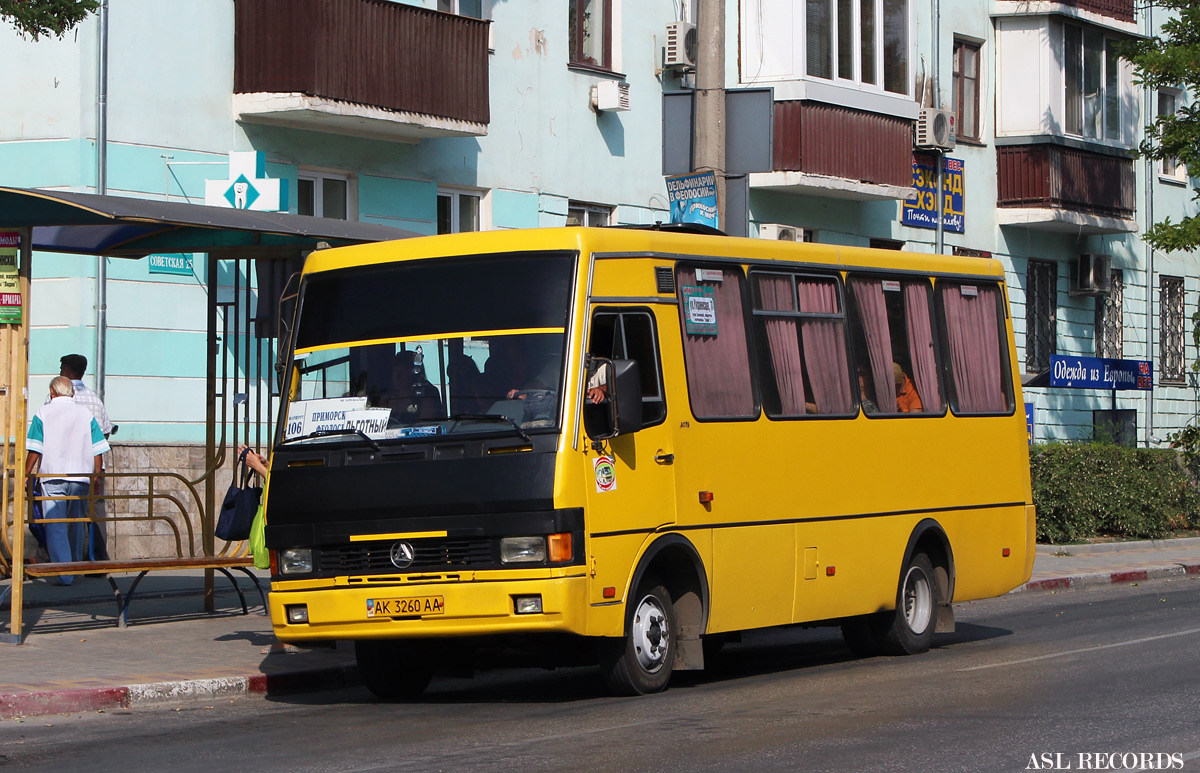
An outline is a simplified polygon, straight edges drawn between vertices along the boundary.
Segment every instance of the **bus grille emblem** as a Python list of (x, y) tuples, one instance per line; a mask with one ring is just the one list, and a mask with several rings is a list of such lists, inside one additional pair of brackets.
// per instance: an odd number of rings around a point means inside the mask
[(413, 564), (415, 557), (415, 552), (413, 547), (409, 542), (401, 541), (393, 544), (390, 550), (390, 561), (397, 569), (405, 569), (409, 567)]

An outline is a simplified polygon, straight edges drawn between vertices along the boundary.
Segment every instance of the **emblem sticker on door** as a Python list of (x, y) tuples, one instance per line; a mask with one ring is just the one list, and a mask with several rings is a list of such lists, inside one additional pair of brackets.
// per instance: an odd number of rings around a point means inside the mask
[(594, 469), (597, 492), (607, 492), (616, 490), (617, 486), (614, 463), (612, 457), (605, 455), (597, 457), (594, 461)]

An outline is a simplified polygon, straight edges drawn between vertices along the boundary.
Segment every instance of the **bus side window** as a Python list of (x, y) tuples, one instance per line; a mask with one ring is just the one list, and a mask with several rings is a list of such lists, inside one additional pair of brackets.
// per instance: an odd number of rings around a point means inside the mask
[(860, 402), (866, 414), (943, 413), (942, 391), (939, 382), (937, 353), (932, 332), (929, 281), (922, 279), (897, 279), (853, 276), (847, 282), (852, 311), (851, 326), (855, 355), (855, 366)]
[(758, 414), (752, 380), (742, 293), (743, 277), (739, 268), (702, 268), (680, 265), (676, 272), (688, 391), (693, 415), (700, 419), (755, 419)]
[(598, 312), (593, 316), (588, 351), (590, 355), (612, 359), (628, 359), (637, 361), (641, 380), (642, 406), (642, 425), (647, 426), (657, 424), (665, 418), (666, 412), (662, 386), (660, 363), (654, 325), (650, 313), (643, 311), (623, 311), (619, 312)]
[(1003, 298), (997, 286), (983, 283), (969, 284), (942, 280), (937, 283), (937, 297), (948, 357), (946, 365), (949, 381), (953, 386), (951, 406), (956, 414), (1012, 413), (1013, 407), (1011, 374), (1002, 313)]

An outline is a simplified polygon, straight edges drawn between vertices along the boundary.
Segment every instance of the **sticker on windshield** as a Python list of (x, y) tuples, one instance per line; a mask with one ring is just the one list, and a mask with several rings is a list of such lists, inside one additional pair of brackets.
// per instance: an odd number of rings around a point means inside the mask
[(612, 457), (605, 455), (597, 457), (594, 461), (594, 468), (597, 491), (601, 493), (616, 490), (617, 486), (614, 463)]
[(289, 406), (285, 437), (287, 439), (309, 436), (317, 432), (347, 429), (347, 414), (361, 411), (366, 408), (367, 397), (330, 398), (297, 402)]
[(361, 410), (345, 411), (345, 427), (373, 436), (382, 434), (387, 428), (391, 412), (391, 408), (369, 408)]

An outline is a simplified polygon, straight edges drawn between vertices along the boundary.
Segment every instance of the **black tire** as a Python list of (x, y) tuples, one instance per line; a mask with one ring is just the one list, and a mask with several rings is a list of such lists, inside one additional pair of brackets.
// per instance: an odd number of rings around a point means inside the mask
[(677, 629), (674, 610), (670, 596), (665, 587), (654, 578), (646, 578), (628, 608), (624, 636), (620, 639), (605, 640), (601, 645), (600, 664), (605, 680), (612, 691), (619, 695), (638, 695), (655, 693), (666, 689), (672, 673)]
[(938, 589), (931, 562), (925, 554), (919, 553), (913, 556), (902, 572), (897, 597), (895, 612), (884, 617), (876, 632), (884, 653), (891, 655), (907, 655), (924, 653), (930, 648), (936, 624), (936, 612), (938, 601)]
[(358, 671), (363, 683), (372, 694), (381, 699), (390, 700), (419, 697), (430, 683), (435, 669), (434, 649), (428, 642), (387, 640), (355, 640), (355, 653)]
[[(878, 614), (872, 614), (847, 618), (841, 622), (841, 632), (846, 645), (856, 657), (865, 658), (874, 657), (883, 653), (883, 646), (878, 634), (879, 625)], [(890, 623), (890, 613), (884, 613), (888, 618)]]

